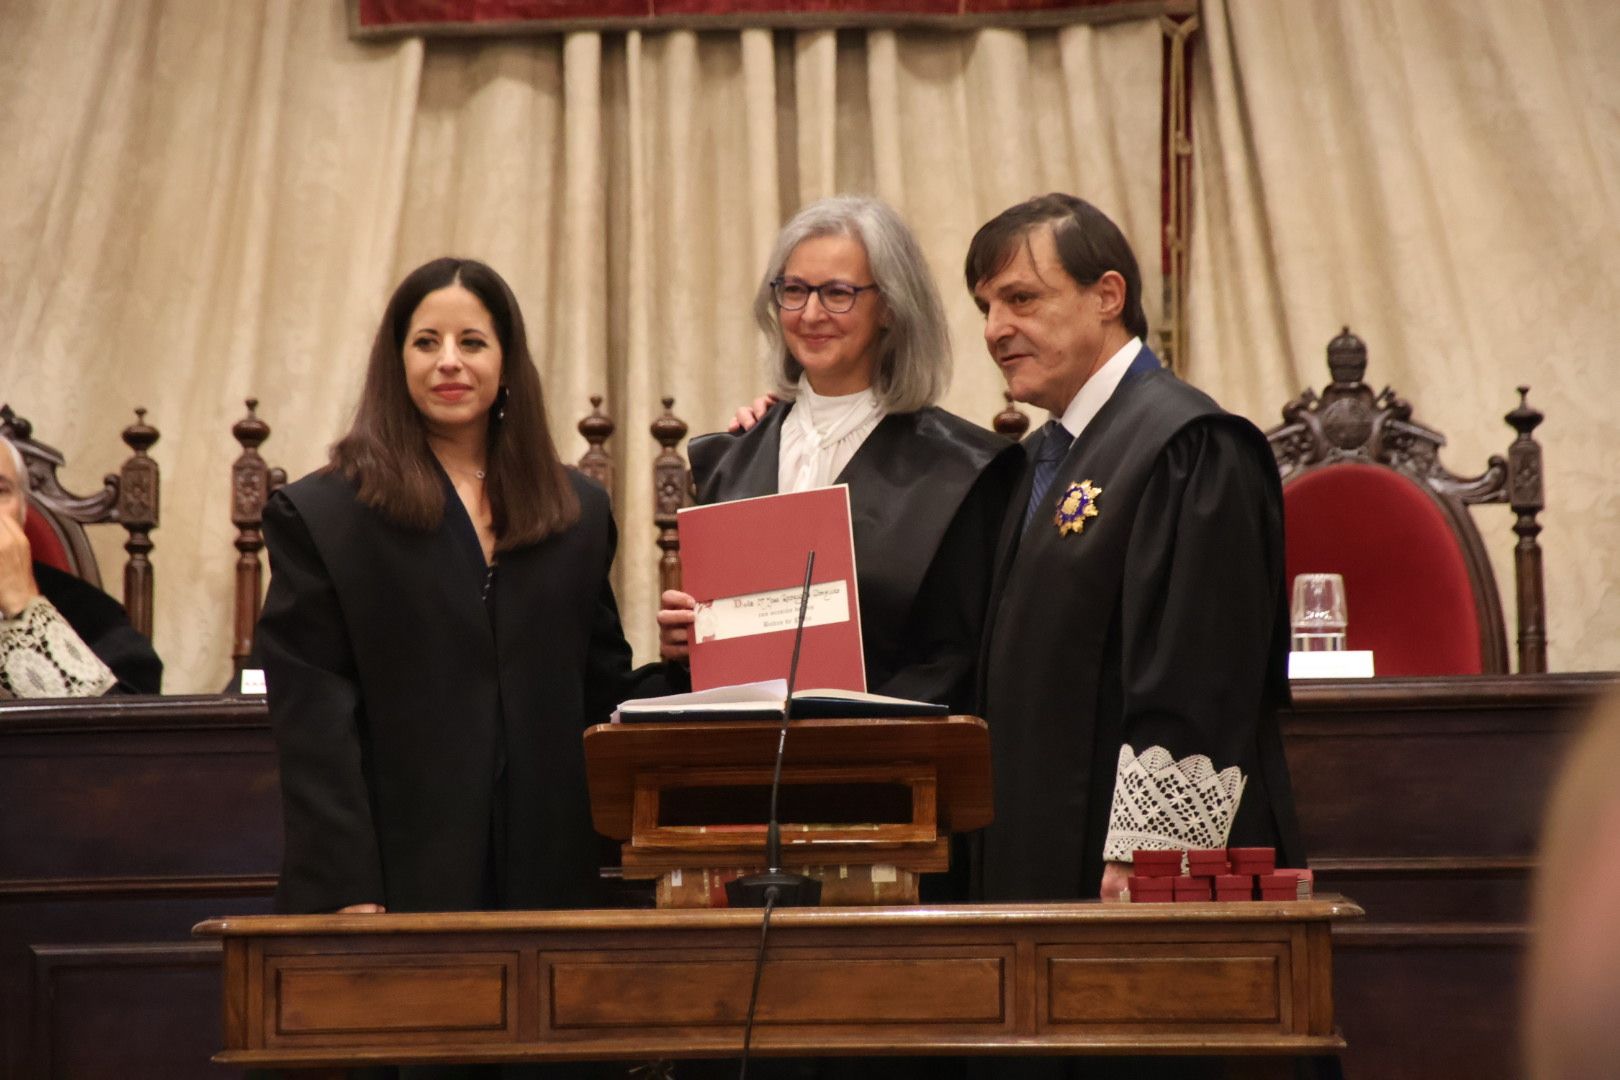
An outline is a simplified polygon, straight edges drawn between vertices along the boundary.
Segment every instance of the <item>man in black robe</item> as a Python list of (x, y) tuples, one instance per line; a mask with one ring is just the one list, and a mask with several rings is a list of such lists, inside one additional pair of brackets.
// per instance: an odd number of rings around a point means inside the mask
[(992, 901), (1118, 897), (1137, 849), (1276, 845), (1282, 865), (1304, 865), (1275, 710), (1287, 700), (1282, 501), (1278, 474), (1262, 433), (1163, 369), (1143, 340), (1147, 332), (1136, 260), (1116, 225), (1094, 207), (1072, 196), (1050, 195), (1011, 208), (979, 230), (966, 261), (966, 281), (986, 319), (985, 340), (1015, 399), (1050, 410), (1053, 418), (1025, 443), (1030, 463), (1002, 530), (980, 672), (981, 706), (991, 728), (996, 820), (984, 834), (977, 892)]

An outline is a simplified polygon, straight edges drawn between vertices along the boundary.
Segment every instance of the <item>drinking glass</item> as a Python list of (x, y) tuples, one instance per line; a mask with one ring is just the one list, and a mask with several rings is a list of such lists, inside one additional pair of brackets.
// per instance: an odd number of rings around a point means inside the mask
[(1324, 651), (1343, 651), (1346, 647), (1347, 610), (1342, 575), (1335, 573), (1301, 573), (1294, 578), (1292, 606), (1292, 650), (1301, 652)]

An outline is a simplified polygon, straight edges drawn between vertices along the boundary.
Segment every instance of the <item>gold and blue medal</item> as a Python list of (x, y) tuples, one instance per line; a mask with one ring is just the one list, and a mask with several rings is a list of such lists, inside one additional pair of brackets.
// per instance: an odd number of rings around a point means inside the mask
[(1081, 532), (1088, 519), (1097, 517), (1099, 513), (1097, 502), (1103, 490), (1095, 486), (1089, 479), (1070, 484), (1059, 501), (1053, 521), (1061, 535)]

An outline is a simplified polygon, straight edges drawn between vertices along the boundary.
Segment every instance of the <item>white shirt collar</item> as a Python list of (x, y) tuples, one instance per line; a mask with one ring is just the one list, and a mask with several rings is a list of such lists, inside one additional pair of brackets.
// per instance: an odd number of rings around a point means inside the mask
[(1134, 336), (1086, 381), (1061, 415), (1053, 413), (1052, 418), (1059, 420), (1071, 435), (1078, 437), (1109, 399), (1144, 346), (1140, 338)]
[(884, 411), (871, 387), (847, 395), (827, 396), (815, 393), (806, 379), (801, 379), (794, 405), (783, 422), (779, 440), (778, 491), (784, 493), (802, 491), (831, 484), (883, 418)]
[(846, 395), (822, 395), (815, 392), (806, 378), (801, 377), (795, 402), (803, 407), (803, 411), (813, 430), (824, 438), (843, 422), (859, 414), (862, 418), (879, 409), (874, 388), (867, 387)]

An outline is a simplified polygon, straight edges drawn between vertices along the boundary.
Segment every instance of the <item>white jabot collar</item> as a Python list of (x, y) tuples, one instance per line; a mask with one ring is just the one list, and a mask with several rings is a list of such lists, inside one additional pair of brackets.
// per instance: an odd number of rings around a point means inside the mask
[(817, 394), (802, 377), (794, 403), (783, 424), (780, 436), (778, 490), (784, 493), (806, 490), (831, 484), (882, 419), (884, 412), (871, 387), (848, 395), (830, 396)]

